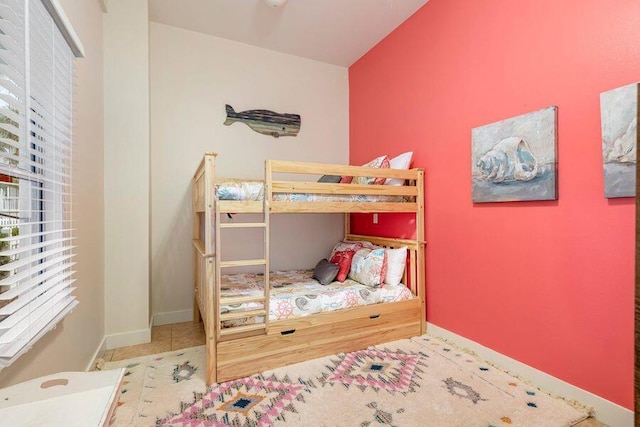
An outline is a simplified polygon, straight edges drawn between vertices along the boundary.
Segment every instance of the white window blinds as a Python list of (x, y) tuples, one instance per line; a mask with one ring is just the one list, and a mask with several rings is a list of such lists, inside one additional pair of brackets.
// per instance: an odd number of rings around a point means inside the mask
[(78, 304), (73, 292), (74, 275), (71, 185), (72, 124), (72, 85), (74, 52), (68, 43), (70, 32), (64, 30), (64, 15), (59, 15), (60, 9), (54, 0), (3, 0), (0, 4), (0, 367), (9, 365)]

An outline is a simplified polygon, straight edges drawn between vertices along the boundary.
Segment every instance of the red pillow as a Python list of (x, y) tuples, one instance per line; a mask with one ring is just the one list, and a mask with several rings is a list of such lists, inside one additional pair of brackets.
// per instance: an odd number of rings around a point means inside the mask
[(355, 252), (354, 250), (346, 250), (342, 251), (337, 251), (333, 256), (329, 262), (339, 265), (339, 270), (336, 276), (335, 280), (340, 282), (344, 282), (347, 277), (351, 267), (351, 262)]

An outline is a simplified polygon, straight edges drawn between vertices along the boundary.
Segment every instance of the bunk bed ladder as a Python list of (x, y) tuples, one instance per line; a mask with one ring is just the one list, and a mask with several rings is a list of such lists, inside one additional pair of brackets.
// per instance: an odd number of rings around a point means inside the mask
[[(250, 296), (220, 297), (216, 308), (218, 315), (216, 323), (218, 340), (223, 341), (243, 336), (257, 335), (266, 333), (268, 322), (269, 306), (268, 308), (269, 287), (265, 284), (262, 295)], [(224, 230), (253, 229), (262, 229), (264, 238), (263, 258), (235, 260), (224, 260), (216, 258), (217, 266), (216, 270), (217, 274), (216, 281), (219, 285), (222, 275), (221, 270), (229, 268), (253, 266), (262, 266), (264, 270), (264, 283), (269, 284), (269, 264), (268, 259), (269, 237), (269, 227), (268, 204), (265, 191), (265, 200), (263, 204), (262, 222), (221, 222), (226, 213), (217, 211), (216, 216), (216, 252), (221, 253), (220, 233)], [(244, 303), (255, 303), (262, 304), (262, 308), (255, 308), (224, 313), (220, 311), (221, 307), (227, 305), (235, 305)], [(235, 326), (223, 327), (224, 321), (238, 321), (244, 319), (255, 319), (255, 324), (251, 320), (245, 324)], [(259, 321), (260, 317), (264, 320)]]

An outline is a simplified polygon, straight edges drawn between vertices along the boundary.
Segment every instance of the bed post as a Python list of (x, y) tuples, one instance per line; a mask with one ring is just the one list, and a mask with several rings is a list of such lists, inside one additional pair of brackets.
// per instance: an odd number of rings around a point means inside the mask
[(424, 207), (424, 170), (420, 169), (419, 174), (417, 193), (416, 232), (416, 237), (418, 246), (417, 251), (417, 280), (418, 286), (417, 291), (421, 301), (421, 334), (426, 334), (426, 296), (425, 251), (426, 247), (425, 234)]
[(270, 203), (273, 197), (272, 192), (272, 188), (273, 172), (271, 162), (270, 160), (265, 160), (265, 184), (263, 202), (263, 221), (265, 225), (264, 232), (264, 252), (263, 252), (265, 261), (264, 268), (264, 300), (263, 305), (265, 312), (264, 316), (265, 334), (268, 333), (270, 321), (269, 316), (271, 308), (270, 305), (270, 225)]
[[(217, 382), (217, 336), (218, 322), (217, 315), (219, 311), (217, 294), (214, 290), (218, 288), (220, 274), (218, 253), (220, 239), (218, 223), (217, 202), (215, 192), (215, 154), (205, 153), (204, 175), (205, 219), (204, 235), (205, 241), (205, 252), (207, 256), (205, 260), (205, 297), (204, 301), (206, 322), (204, 321), (207, 358), (207, 373), (206, 384), (210, 385)], [(214, 301), (213, 305), (210, 301)]]
[[(198, 301), (198, 291), (200, 283), (199, 264), (201, 255), (194, 245), (194, 281), (193, 304), (193, 322), (198, 323), (201, 318)], [(192, 185), (192, 195), (193, 223), (193, 242), (199, 241), (200, 237), (200, 229), (201, 223), (197, 205), (198, 197), (198, 175), (200, 168), (199, 168), (194, 177)]]
[(350, 222), (351, 216), (350, 217), (351, 214), (347, 212), (347, 213), (344, 214), (344, 234), (345, 238), (350, 234), (351, 234)]

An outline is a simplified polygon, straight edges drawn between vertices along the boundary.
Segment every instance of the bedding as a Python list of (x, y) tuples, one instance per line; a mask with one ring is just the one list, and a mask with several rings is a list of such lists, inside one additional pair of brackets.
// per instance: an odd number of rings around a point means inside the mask
[[(386, 178), (374, 177), (356, 177), (352, 179), (353, 183), (364, 185), (374, 184), (376, 185), (380, 185), (385, 184)], [(383, 155), (363, 165), (363, 167), (380, 168), (384, 168), (389, 169), (390, 165), (389, 159), (387, 155)]]
[[(414, 298), (413, 294), (404, 284), (394, 285), (385, 284), (379, 287), (368, 286), (347, 278), (343, 283), (335, 281), (327, 285), (323, 285), (312, 278), (313, 270), (290, 270), (288, 271), (275, 271), (270, 274), (270, 305), (269, 320), (279, 320), (305, 316), (316, 313), (344, 309), (352, 307), (387, 302), (403, 301)], [(263, 280), (263, 274), (248, 273), (223, 275), (221, 282), (221, 298), (241, 296), (263, 296), (262, 286)], [(263, 308), (262, 303), (253, 302), (234, 305), (221, 305), (221, 314), (235, 311), (253, 310)], [(259, 319), (242, 319), (223, 322), (223, 327), (237, 326), (263, 320)]]
[(353, 257), (355, 253), (355, 250), (348, 250), (336, 251), (332, 254), (330, 262), (338, 265), (339, 269), (337, 274), (335, 280), (339, 282), (344, 282), (346, 279), (350, 270)]
[[(354, 274), (362, 274), (363, 265), (356, 265), (362, 263), (362, 259), (356, 258), (355, 266), (351, 262), (357, 252), (363, 248), (371, 250), (384, 250), (384, 257), (382, 263), (379, 267), (381, 270), (382, 281), (386, 284), (397, 285), (401, 282), (407, 262), (407, 254), (408, 248), (404, 246), (397, 248), (385, 248), (366, 241), (356, 241), (342, 240), (335, 245), (331, 253), (330, 258), (331, 262), (341, 265), (337, 280), (342, 281), (340, 278), (343, 271), (343, 262), (345, 272), (351, 274), (351, 270), (355, 268)], [(362, 283), (368, 283), (368, 281), (359, 277), (351, 277)], [(348, 256), (348, 265), (344, 258)], [(366, 271), (365, 275), (370, 273)]]
[[(405, 170), (409, 169), (413, 154), (414, 153), (411, 151), (403, 153), (389, 160), (390, 165), (388, 166), (392, 169), (401, 169)], [(405, 180), (399, 179), (390, 178), (386, 180), (385, 185), (401, 186), (404, 185)]]
[[(273, 196), (273, 201), (312, 202), (403, 202), (407, 199), (402, 196), (370, 196), (353, 194), (353, 195), (314, 194), (296, 193), (278, 193)], [(244, 181), (234, 180), (232, 181), (224, 181), (216, 184), (216, 193), (219, 200), (236, 201), (262, 201), (264, 198), (264, 182), (260, 181)]]
[(398, 285), (402, 279), (407, 261), (407, 246), (393, 249), (386, 248), (385, 251), (387, 259), (387, 263), (386, 274), (384, 279), (384, 283), (394, 285)]
[(385, 249), (381, 248), (376, 249), (362, 248), (357, 251), (353, 257), (350, 271), (348, 277), (360, 283), (371, 286), (377, 286), (383, 283), (385, 279), (387, 265)]
[(322, 259), (316, 266), (313, 272), (313, 278), (320, 282), (321, 284), (326, 285), (334, 281), (340, 269), (340, 265), (329, 262), (327, 259)]

